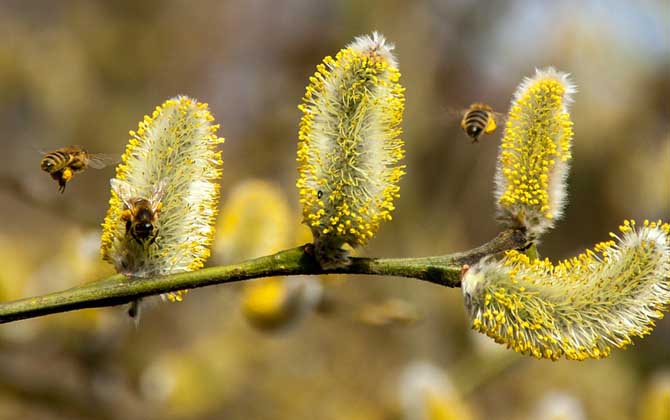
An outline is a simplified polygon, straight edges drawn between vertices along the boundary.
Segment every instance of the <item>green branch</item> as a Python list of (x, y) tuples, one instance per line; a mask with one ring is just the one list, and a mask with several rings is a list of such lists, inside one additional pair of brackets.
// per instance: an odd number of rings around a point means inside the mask
[(506, 230), (486, 244), (469, 251), (447, 255), (431, 257), (390, 259), (384, 258), (353, 258), (350, 266), (327, 270), (321, 269), (313, 257), (311, 244), (287, 250), (239, 263), (160, 277), (132, 280), (122, 275), (118, 275), (63, 291), (0, 304), (0, 324), (23, 319), (87, 308), (104, 307), (125, 304), (143, 297), (181, 290), (271, 276), (335, 274), (333, 273), (392, 276), (414, 278), (449, 287), (460, 287), (460, 275), (463, 264), (472, 264), (485, 256), (498, 254), (504, 251), (522, 247), (526, 241), (524, 233), (519, 230)]

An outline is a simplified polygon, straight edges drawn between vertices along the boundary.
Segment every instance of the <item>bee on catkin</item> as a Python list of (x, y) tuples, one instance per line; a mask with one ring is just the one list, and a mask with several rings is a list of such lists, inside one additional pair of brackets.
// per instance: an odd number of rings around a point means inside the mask
[(393, 45), (388, 43), (382, 35), (374, 33), (370, 36), (360, 36), (334, 57), (326, 57), (311, 79), (299, 109), (304, 113), (300, 123), (297, 159), (299, 166), (299, 177), (297, 184), (303, 209), (303, 221), (311, 228), (314, 238), (315, 256), (322, 268), (330, 268), (349, 264), (348, 253), (341, 248), (345, 243), (353, 247), (365, 245), (374, 235), (383, 221), (391, 220), (391, 213), (395, 208), (393, 202), (399, 195), (398, 183), (404, 172), (404, 166), (399, 163), (404, 155), (400, 126), (404, 107), (403, 87), (398, 83), (400, 75), (395, 58), (392, 53)]
[(124, 203), (124, 210), (121, 217), (126, 223), (126, 235), (130, 235), (139, 245), (148, 242), (148, 246), (155, 242), (159, 232), (158, 223), (158, 214), (162, 208), (162, 204), (163, 188), (160, 182), (149, 198), (138, 197), (133, 191), (132, 186), (125, 182), (117, 179), (111, 179), (111, 185), (113, 190)]
[(101, 169), (116, 162), (116, 158), (110, 155), (102, 154), (94, 154), (90, 153), (81, 146), (74, 145), (60, 148), (51, 152), (45, 153), (40, 163), (40, 168), (49, 174), (59, 184), (59, 192), (63, 193), (67, 184), (75, 174), (83, 171), (88, 168)]
[[(218, 211), (219, 181), (222, 171), (221, 152), (216, 149), (224, 141), (215, 134), (220, 126), (212, 124), (213, 119), (206, 104), (184, 96), (178, 96), (165, 102), (140, 122), (138, 130), (130, 132), (131, 138), (122, 157), (122, 162), (116, 169), (116, 178), (111, 180), (112, 190), (109, 209), (103, 225), (101, 252), (103, 259), (113, 264), (117, 272), (136, 279), (200, 269), (210, 254), (210, 248), (214, 235), (214, 225)], [(182, 292), (165, 294), (168, 300), (181, 301)], [(129, 312), (131, 316), (137, 314), (137, 305), (133, 304)]]

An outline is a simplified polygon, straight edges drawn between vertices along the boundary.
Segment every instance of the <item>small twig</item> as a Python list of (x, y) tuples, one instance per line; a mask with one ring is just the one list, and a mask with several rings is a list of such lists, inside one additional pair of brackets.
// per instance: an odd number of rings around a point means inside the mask
[(525, 242), (525, 235), (521, 230), (505, 230), (488, 243), (469, 251), (442, 256), (429, 257), (388, 259), (384, 258), (352, 258), (350, 266), (327, 270), (321, 269), (311, 253), (311, 244), (231, 265), (208, 268), (196, 271), (153, 278), (131, 280), (121, 275), (112, 276), (106, 279), (51, 294), (0, 304), (0, 323), (86, 308), (112, 306), (127, 303), (146, 296), (270, 276), (335, 274), (336, 273), (392, 276), (414, 278), (449, 287), (460, 287), (460, 275), (463, 264), (472, 264), (485, 256), (498, 254), (507, 250), (520, 248)]

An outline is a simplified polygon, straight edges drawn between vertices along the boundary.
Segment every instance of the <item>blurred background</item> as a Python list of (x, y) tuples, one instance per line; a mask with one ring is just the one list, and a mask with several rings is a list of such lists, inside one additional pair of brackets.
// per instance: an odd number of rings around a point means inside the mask
[[(500, 132), (470, 145), (452, 112), (480, 100), (505, 113), (516, 85), (536, 68), (552, 65), (573, 75), (579, 89), (572, 112), (575, 129), (573, 168), (569, 180), (570, 200), (565, 217), (544, 239), (540, 252), (553, 260), (572, 256), (602, 240), (626, 218), (670, 219), (670, 4), (666, 1), (473, 1), (459, 0), (314, 2), (309, 0), (265, 1), (0, 1), (0, 143), (4, 160), (0, 169), (0, 300), (11, 300), (55, 291), (111, 275), (113, 269), (99, 260), (99, 227), (107, 207), (112, 167), (77, 174), (62, 196), (53, 180), (39, 169), (40, 151), (78, 143), (91, 151), (120, 155), (140, 119), (169, 97), (185, 93), (209, 104), (225, 139), (220, 228), (209, 265), (234, 262), (310, 241), (308, 231), (299, 224), (295, 155), (300, 98), (316, 65), (361, 34), (377, 30), (395, 43), (407, 99), (404, 126), (407, 170), (394, 218), (360, 254), (374, 256), (425, 256), (469, 249), (493, 237), (500, 230), (494, 219), (492, 184)], [(469, 330), (459, 291), (408, 279), (372, 277), (332, 277), (259, 280), (192, 291), (181, 304), (152, 304), (137, 327), (121, 308), (80, 311), (0, 326), (0, 419), (346, 419), (350, 420), (491, 419), (669, 419), (670, 398), (670, 319), (660, 321), (651, 336), (603, 361), (547, 362), (518, 356)]]

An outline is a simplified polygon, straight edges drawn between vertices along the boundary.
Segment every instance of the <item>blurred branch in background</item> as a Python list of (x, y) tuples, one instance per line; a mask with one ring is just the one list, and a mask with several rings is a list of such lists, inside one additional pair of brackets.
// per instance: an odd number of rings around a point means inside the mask
[[(48, 367), (41, 363), (37, 364), (31, 357), (23, 354), (11, 354), (4, 351), (0, 363), (0, 392), (30, 401), (34, 404), (50, 407), (57, 407), (59, 411), (73, 418), (79, 418), (83, 416), (89, 416), (104, 420), (115, 418), (110, 413), (100, 409), (98, 404), (103, 402), (97, 393), (92, 378), (86, 378), (86, 372), (81, 371), (71, 360), (69, 364), (63, 361)], [(121, 401), (132, 400), (130, 393), (126, 391)], [(63, 375), (63, 371), (69, 371), (68, 375)], [(124, 405), (123, 410), (127, 411), (128, 407)], [(134, 401), (136, 411), (138, 402)]]
[(272, 276), (332, 274), (336, 273), (378, 275), (414, 278), (449, 287), (459, 287), (462, 267), (467, 264), (472, 264), (487, 256), (522, 247), (527, 242), (522, 230), (510, 229), (502, 232), (490, 242), (468, 251), (441, 256), (414, 258), (387, 259), (381, 258), (352, 258), (351, 265), (325, 270), (320, 268), (314, 257), (311, 244), (283, 251), (236, 264), (154, 278), (131, 281), (122, 275), (116, 275), (100, 281), (60, 292), (6, 303), (0, 305), (0, 323), (86, 308), (110, 306), (122, 304), (147, 296), (212, 285)]

